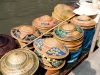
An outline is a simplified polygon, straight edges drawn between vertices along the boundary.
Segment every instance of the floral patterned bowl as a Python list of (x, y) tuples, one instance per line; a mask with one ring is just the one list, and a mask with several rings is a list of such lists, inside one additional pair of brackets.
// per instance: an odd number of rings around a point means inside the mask
[(1, 71), (3, 75), (13, 75), (11, 74), (16, 75), (33, 75), (37, 70), (39, 66), (39, 62), (38, 58), (35, 53), (30, 50), (24, 49), (16, 49), (14, 50), (13, 50), (9, 52), (2, 57), (0, 61), (0, 71)]
[(36, 32), (35, 33), (35, 29), (31, 28), (33, 27), (29, 25), (21, 25), (21, 26), (13, 28), (11, 31), (11, 35), (16, 39), (23, 42), (29, 42), (33, 40), (40, 35)]
[(61, 40), (67, 41), (71, 41), (76, 40), (82, 37), (83, 37), (83, 29), (78, 26), (68, 23), (65, 23), (61, 25), (54, 29), (53, 33), (54, 37), (55, 37)]

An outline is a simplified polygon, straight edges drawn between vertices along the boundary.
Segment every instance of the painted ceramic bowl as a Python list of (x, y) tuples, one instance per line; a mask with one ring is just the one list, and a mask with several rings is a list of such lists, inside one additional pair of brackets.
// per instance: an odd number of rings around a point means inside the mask
[(68, 23), (65, 23), (61, 25), (54, 29), (53, 33), (54, 37), (55, 37), (61, 40), (67, 41), (71, 41), (79, 39), (83, 37), (83, 33), (84, 33), (82, 28), (81, 28), (78, 26)]
[(13, 50), (9, 52), (2, 57), (0, 61), (0, 71), (1, 71), (3, 75), (13, 75), (11, 74), (16, 75), (33, 75), (37, 70), (39, 66), (39, 62), (38, 58), (35, 53), (29, 50), (23, 49), (16, 49), (14, 50)]
[(34, 43), (34, 47), (38, 52), (44, 54), (46, 57), (58, 59), (66, 58), (64, 57), (68, 56), (69, 52), (68, 48), (59, 42), (57, 39), (53, 38), (48, 38), (44, 39), (40, 39), (35, 41)]
[(73, 10), (68, 6), (64, 4), (59, 4), (54, 7), (54, 11), (60, 18), (64, 20), (73, 16), (74, 14)]
[(85, 15), (81, 15), (79, 16), (75, 16), (75, 17), (71, 19), (71, 23), (72, 23), (81, 27), (84, 29), (90, 29), (95, 27), (96, 22), (92, 19), (89, 17)]
[(34, 51), (38, 57), (40, 62), (40, 66), (44, 68), (44, 69), (51, 70), (57, 70), (62, 68), (65, 64), (66, 60), (64, 59), (56, 59), (47, 57), (43, 54), (39, 52), (36, 50), (34, 50)]
[(0, 34), (0, 58), (5, 54), (13, 49), (17, 48), (16, 47), (16, 43), (14, 39), (10, 36), (4, 34)]
[[(42, 34), (43, 33), (44, 33), (50, 29), (51, 28), (57, 25), (59, 23), (57, 21), (48, 15), (44, 15), (42, 16), (37, 18), (32, 21), (32, 25), (34, 29), (35, 28), (37, 32)], [(48, 34), (52, 33), (50, 32), (46, 33)]]
[(40, 35), (36, 32), (35, 31), (32, 27), (33, 26), (25, 25), (21, 25), (21, 26), (13, 28), (11, 31), (11, 35), (16, 39), (23, 42), (29, 42), (33, 40)]

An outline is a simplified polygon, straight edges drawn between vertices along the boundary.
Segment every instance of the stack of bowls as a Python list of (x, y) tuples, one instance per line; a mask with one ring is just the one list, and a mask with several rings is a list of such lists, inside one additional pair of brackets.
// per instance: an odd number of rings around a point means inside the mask
[(4, 34), (0, 34), (0, 58), (5, 54), (13, 49), (17, 48), (16, 47), (16, 43), (15, 40), (11, 37), (9, 36)]
[[(39, 36), (39, 34), (35, 31), (36, 30), (31, 27), (33, 26), (27, 25), (22, 25), (17, 27), (16, 27), (11, 30), (11, 33), (12, 37), (13, 37), (17, 40), (21, 47), (25, 45), (29, 42), (34, 40), (35, 38)], [(33, 45), (31, 45), (26, 48), (28, 48), (32, 49), (33, 47)]]
[[(60, 42), (66, 46), (67, 46), (70, 52), (71, 56), (71, 57), (75, 55), (72, 54), (75, 54), (75, 51), (77, 55), (78, 54), (76, 58), (78, 58), (80, 53), (79, 49), (81, 48), (83, 41), (83, 33), (84, 35), (83, 29), (78, 26), (68, 23), (63, 23), (63, 24), (59, 26), (55, 29), (53, 33), (54, 37), (55, 38)], [(71, 59), (72, 61), (72, 58)], [(73, 58), (73, 60), (74, 60), (74, 59)]]
[(52, 17), (58, 21), (59, 22), (61, 22), (68, 18), (72, 17), (74, 14), (73, 10), (67, 5), (63, 4), (59, 4), (54, 7), (54, 11), (52, 13)]
[(83, 47), (83, 51), (90, 50), (90, 49), (92, 42), (93, 37), (95, 32), (95, 28), (96, 22), (91, 18), (85, 15), (79, 15), (81, 16), (76, 16), (72, 18), (70, 22), (75, 25), (77, 25), (81, 27), (84, 31), (84, 36)]
[[(57, 21), (48, 15), (44, 15), (42, 16), (37, 18), (32, 21), (32, 27), (35, 28), (35, 29), (40, 35), (48, 31), (50, 29), (58, 24)], [(49, 31), (51, 32), (46, 33), (45, 36), (48, 35), (48, 36), (52, 34), (50, 33), (53, 31)]]
[(3, 56), (0, 61), (0, 70), (3, 75), (31, 75), (35, 74), (39, 66), (39, 62), (38, 58), (35, 53), (29, 50), (23, 49), (17, 49), (10, 51)]
[[(57, 40), (54, 38), (48, 38), (44, 39), (39, 39), (34, 42), (34, 45), (35, 51), (34, 51), (39, 58), (40, 62), (40, 66), (44, 68), (45, 69), (55, 71), (60, 69), (65, 65), (66, 59), (64, 59), (68, 56), (69, 52), (68, 48), (62, 44)], [(50, 75), (52, 75), (51, 73)]]

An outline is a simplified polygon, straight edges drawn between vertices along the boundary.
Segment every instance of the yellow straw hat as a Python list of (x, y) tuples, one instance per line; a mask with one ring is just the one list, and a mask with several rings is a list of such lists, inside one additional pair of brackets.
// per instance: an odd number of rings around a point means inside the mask
[(7, 53), (1, 58), (0, 63), (0, 71), (1, 71), (3, 75), (13, 75), (11, 74), (16, 75), (33, 75), (37, 70), (39, 66), (39, 62), (38, 58), (35, 53), (29, 50), (23, 49), (16, 49), (14, 50), (13, 50)]

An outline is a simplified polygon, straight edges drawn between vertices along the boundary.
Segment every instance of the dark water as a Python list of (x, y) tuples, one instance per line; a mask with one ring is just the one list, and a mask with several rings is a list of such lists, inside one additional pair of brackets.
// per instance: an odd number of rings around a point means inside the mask
[(47, 14), (47, 15), (51, 15), (52, 11), (53, 11), (54, 7), (55, 6), (60, 3), (66, 4), (68, 3), (75, 2), (75, 0), (67, 1), (69, 0), (0, 0), (0, 34), (6, 34), (10, 35), (10, 31), (13, 27), (25, 24), (31, 25), (32, 20), (40, 16)]

